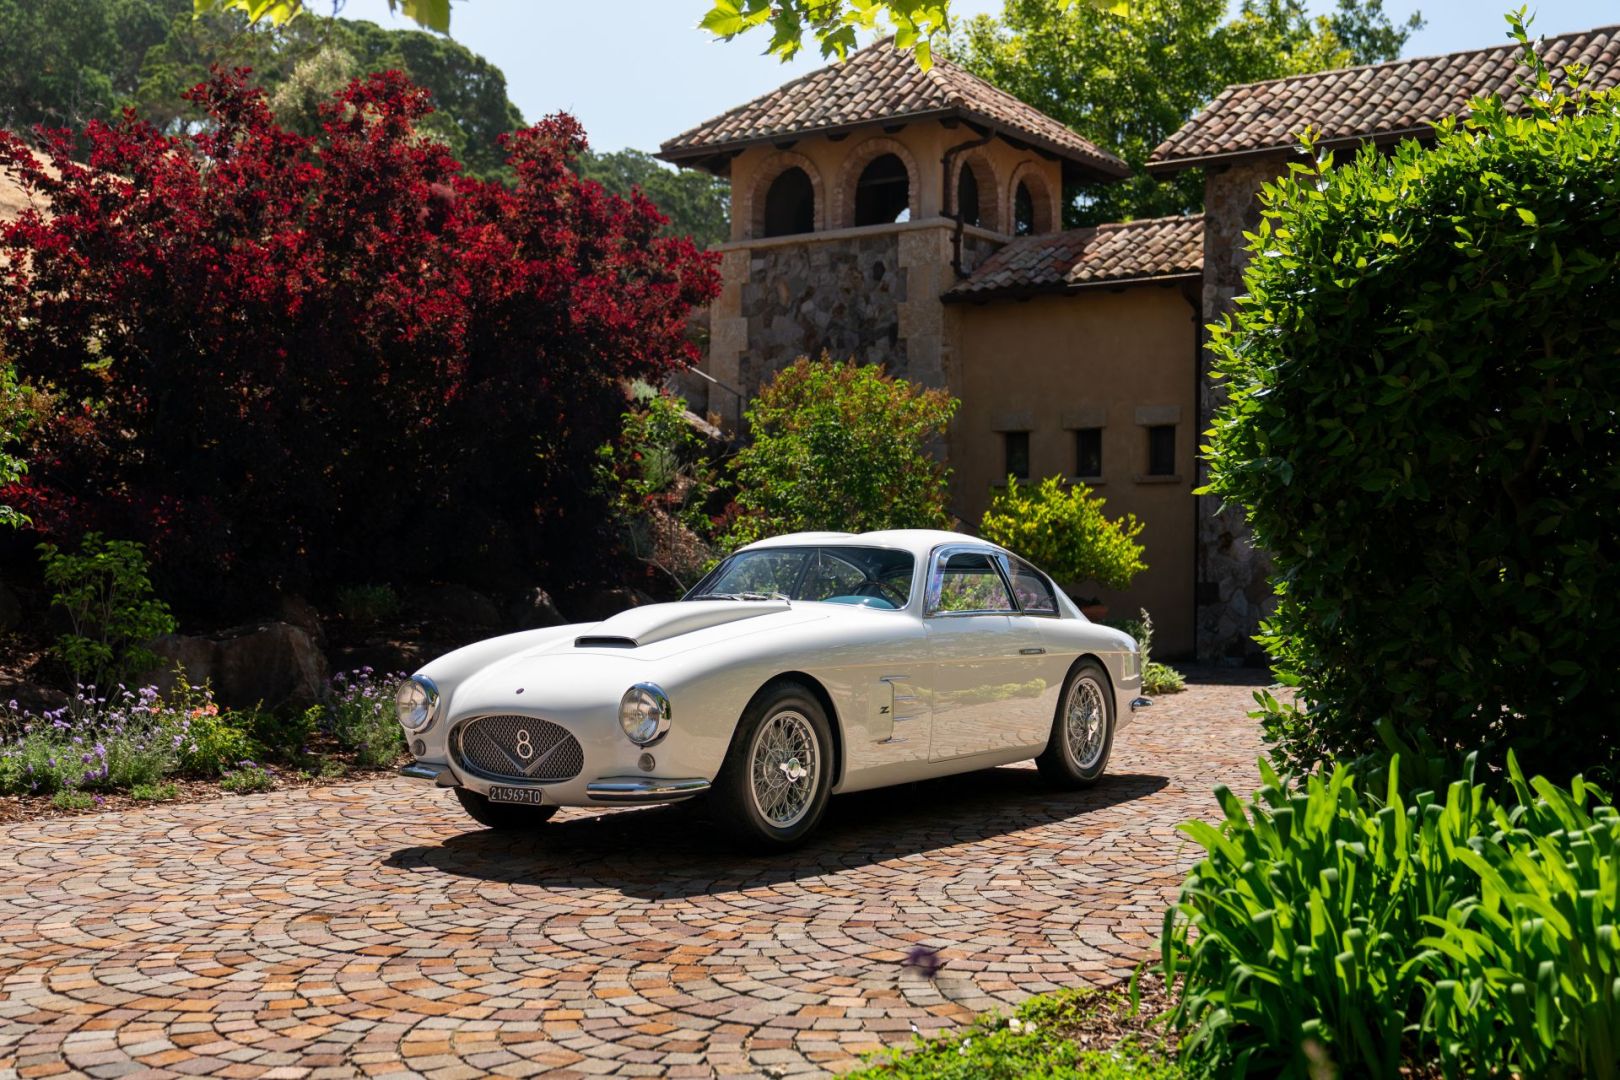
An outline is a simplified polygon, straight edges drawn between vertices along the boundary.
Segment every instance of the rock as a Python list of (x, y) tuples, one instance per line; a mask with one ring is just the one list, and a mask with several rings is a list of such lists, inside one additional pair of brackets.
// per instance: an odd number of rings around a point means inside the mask
[(225, 632), (216, 638), (164, 634), (150, 645), (160, 659), (160, 668), (152, 682), (164, 691), (174, 684), (174, 667), (180, 666), (194, 685), (209, 681), (219, 703), (235, 708), (301, 706), (317, 702), (326, 691), (327, 663), (309, 632), (285, 622), (271, 622)]
[(567, 621), (560, 612), (550, 594), (544, 588), (536, 587), (529, 590), (509, 607), (509, 623), (517, 629), (524, 630), (564, 625)]
[(23, 680), (0, 680), (0, 708), (8, 708), (15, 702), (16, 711), (38, 715), (67, 707), (72, 702), (69, 695), (53, 688)]
[(16, 594), (0, 582), (0, 631), (10, 630), (19, 625), (22, 619), (22, 608), (21, 603)]
[(325, 640), (324, 628), (318, 612), (304, 597), (296, 595), (282, 595), (278, 603), (280, 620), (304, 631), (319, 645), (323, 645)]
[(653, 603), (653, 599), (645, 593), (633, 588), (620, 587), (602, 590), (589, 595), (581, 607), (582, 620), (588, 622), (602, 621), (624, 610)]
[(504, 621), (499, 606), (487, 596), (465, 586), (449, 584), (428, 587), (414, 591), (407, 600), (407, 609), (410, 614), (432, 621), (436, 620), (464, 625), (493, 628), (502, 626)]

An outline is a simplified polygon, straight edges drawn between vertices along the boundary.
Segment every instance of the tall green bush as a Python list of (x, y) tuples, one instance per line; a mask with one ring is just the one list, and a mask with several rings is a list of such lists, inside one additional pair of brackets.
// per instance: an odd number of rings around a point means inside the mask
[(1296, 765), (1377, 749), (1374, 719), (1387, 717), (1407, 737), (1423, 729), (1456, 756), (1477, 748), (1497, 764), (1511, 745), (1532, 769), (1561, 775), (1615, 765), (1620, 739), (1620, 96), (1561, 90), (1525, 44), (1527, 87), (1513, 113), (1497, 98), (1475, 101), (1467, 124), (1443, 123), (1432, 149), (1407, 141), (1388, 155), (1369, 149), (1340, 166), (1322, 152), (1265, 189), (1242, 299), (1211, 337), (1216, 373), (1231, 394), (1211, 433), (1211, 492), (1245, 508), (1257, 542), (1272, 554), (1279, 605), (1261, 636), (1285, 681), (1298, 685), (1307, 708), (1273, 712), (1269, 728), (1282, 759)]
[(748, 406), (746, 418), (752, 442), (732, 459), (739, 513), (725, 541), (730, 548), (775, 534), (805, 530), (862, 531), (889, 528), (946, 527), (948, 469), (929, 450), (941, 438), (959, 403), (943, 391), (926, 389), (887, 375), (878, 366), (823, 359), (801, 359), (777, 374)]

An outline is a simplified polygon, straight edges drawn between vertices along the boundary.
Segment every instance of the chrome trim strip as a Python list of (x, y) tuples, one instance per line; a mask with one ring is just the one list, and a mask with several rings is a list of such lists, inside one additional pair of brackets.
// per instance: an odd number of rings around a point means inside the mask
[(417, 762), (401, 767), (398, 771), (401, 776), (412, 779), (430, 781), (439, 787), (451, 787), (458, 786), (450, 769), (446, 766), (433, 765)]
[(1130, 707), (1133, 712), (1145, 708), (1151, 707), (1154, 703), (1150, 698), (1144, 697), (1136, 697), (1130, 702)]
[(666, 779), (650, 777), (611, 777), (587, 783), (586, 794), (594, 800), (606, 802), (633, 803), (671, 801), (688, 798), (709, 791), (710, 781), (699, 779)]

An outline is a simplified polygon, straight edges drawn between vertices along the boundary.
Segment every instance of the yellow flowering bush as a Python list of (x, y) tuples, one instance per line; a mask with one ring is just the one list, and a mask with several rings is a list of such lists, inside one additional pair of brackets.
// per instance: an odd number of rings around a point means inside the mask
[(980, 524), (979, 534), (1035, 563), (1065, 586), (1088, 582), (1110, 589), (1126, 589), (1134, 576), (1147, 568), (1141, 557), (1145, 548), (1135, 541), (1144, 527), (1131, 513), (1112, 520), (1104, 515), (1105, 500), (1082, 483), (1067, 484), (1058, 477), (1049, 477), (1037, 485), (1021, 484), (1010, 475), (1005, 489), (996, 493)]

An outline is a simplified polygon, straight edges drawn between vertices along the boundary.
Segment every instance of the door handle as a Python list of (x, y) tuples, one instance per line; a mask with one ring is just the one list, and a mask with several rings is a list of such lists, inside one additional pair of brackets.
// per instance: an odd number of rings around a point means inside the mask
[(1046, 649), (1041, 647), (1026, 647), (1020, 649), (1020, 655), (1029, 656), (1038, 655), (1042, 655), (1046, 653)]

